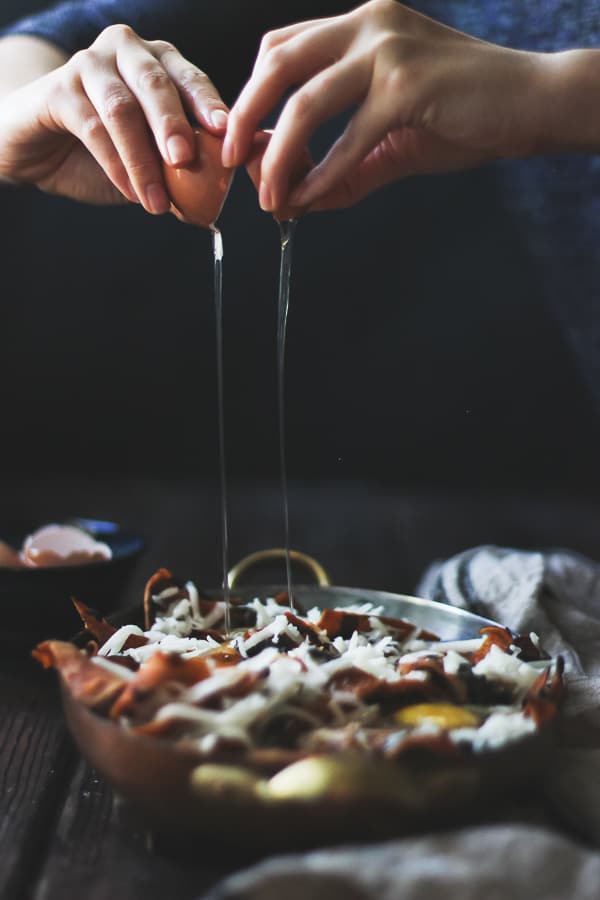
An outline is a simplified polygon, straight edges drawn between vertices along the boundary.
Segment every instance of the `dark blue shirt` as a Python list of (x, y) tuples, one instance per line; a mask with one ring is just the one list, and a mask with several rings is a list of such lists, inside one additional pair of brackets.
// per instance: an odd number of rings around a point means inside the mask
[[(500, 204), (509, 210), (529, 251), (535, 281), (541, 285), (552, 313), (561, 324), (576, 362), (599, 403), (600, 398), (600, 158), (594, 154), (503, 163), (496, 165)], [(263, 31), (296, 20), (339, 13), (356, 4), (331, 0), (294, 0), (280, 3), (273, 0), (220, 0), (211, 3), (200, 0), (87, 0), (65, 3), (23, 20), (4, 33), (21, 33), (42, 36), (71, 52), (89, 45), (103, 28), (114, 22), (128, 22), (146, 39), (168, 39), (209, 73), (227, 100), (232, 101), (250, 67)], [(583, 0), (424, 0), (412, 5), (435, 18), (477, 36), (511, 47), (549, 51), (577, 47), (600, 47), (600, 2)]]

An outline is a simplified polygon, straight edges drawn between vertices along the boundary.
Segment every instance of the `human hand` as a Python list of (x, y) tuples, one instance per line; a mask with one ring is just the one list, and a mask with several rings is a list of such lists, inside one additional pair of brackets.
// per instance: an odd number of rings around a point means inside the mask
[[(287, 204), (320, 209), (350, 205), (380, 186), (403, 176), (471, 167), (493, 158), (524, 156), (534, 152), (539, 131), (538, 108), (533, 98), (541, 87), (542, 55), (506, 49), (468, 36), (436, 22), (392, 0), (373, 0), (345, 15), (298, 24), (272, 32), (264, 37), (251, 77), (229, 115), (223, 158), (224, 165), (235, 166), (245, 161), (255, 129), (291, 86), (300, 85), (285, 104), (263, 159), (259, 197), (262, 208), (272, 211)], [(323, 159), (296, 188), (290, 182), (290, 172), (316, 128), (327, 119), (353, 106), (357, 107), (347, 127)]]
[(0, 176), (12, 181), (35, 184), (46, 191), (93, 203), (140, 202), (149, 213), (165, 213), (170, 206), (160, 159), (175, 167), (194, 161), (195, 145), (187, 113), (215, 135), (225, 132), (227, 109), (208, 77), (165, 41), (143, 41), (131, 28), (120, 24), (106, 28), (89, 48), (76, 54), (61, 66), (0, 99)]

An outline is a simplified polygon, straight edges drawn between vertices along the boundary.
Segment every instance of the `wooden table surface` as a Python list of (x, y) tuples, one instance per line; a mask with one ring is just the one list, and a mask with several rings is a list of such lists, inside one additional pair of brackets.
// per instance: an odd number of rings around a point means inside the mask
[[(0, 665), (0, 899), (63, 900), (85, 896), (86, 900), (144, 900), (199, 897), (233, 867), (224, 848), (199, 849), (193, 858), (179, 858), (168, 848), (152, 846), (150, 835), (131, 823), (102, 780), (80, 759), (63, 724), (54, 675), (37, 669), (23, 648), (3, 645)], [(291, 496), (291, 532), (293, 545), (318, 557), (330, 570), (335, 582), (410, 593), (426, 563), (482, 542), (525, 547), (563, 545), (600, 558), (600, 503), (595, 500), (473, 497), (414, 494), (362, 484), (293, 485)], [(78, 482), (57, 480), (2, 486), (3, 514), (7, 522), (26, 517), (42, 523), (75, 515), (114, 519), (143, 534), (148, 545), (121, 600), (123, 605), (139, 601), (145, 580), (160, 565), (166, 565), (204, 585), (219, 584), (218, 498), (214, 486), (163, 480)], [(282, 544), (281, 504), (276, 488), (256, 486), (231, 490), (231, 560), (262, 547)], [(0, 602), (7, 605), (12, 600), (0, 591)]]

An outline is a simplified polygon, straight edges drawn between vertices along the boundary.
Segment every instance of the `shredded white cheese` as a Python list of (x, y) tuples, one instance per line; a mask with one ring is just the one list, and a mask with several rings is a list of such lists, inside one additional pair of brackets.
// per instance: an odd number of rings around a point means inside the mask
[(528, 690), (539, 675), (539, 671), (516, 657), (503, 652), (498, 646), (493, 645), (483, 659), (473, 667), (473, 674), (482, 676), (489, 680), (508, 682), (515, 685), (519, 692), (524, 693)]
[[(252, 600), (248, 605), (257, 618), (254, 628), (238, 632), (226, 646), (209, 637), (192, 637), (195, 631), (205, 632), (223, 621), (224, 603), (214, 603), (202, 616), (197, 589), (188, 581), (183, 598), (178, 588), (168, 588), (157, 597), (162, 609), (147, 633), (133, 625), (121, 627), (102, 647), (94, 662), (128, 681), (135, 677), (133, 672), (110, 661), (112, 655), (126, 655), (142, 665), (156, 652), (177, 654), (185, 658), (206, 657), (208, 675), (190, 687), (167, 685), (162, 706), (155, 712), (155, 721), (184, 721), (187, 738), (195, 742), (202, 752), (210, 753), (222, 738), (253, 746), (273, 723), (282, 719), (310, 730), (302, 740), (306, 746), (324, 741), (343, 746), (345, 727), (352, 730), (353, 745), (369, 749), (372, 731), (387, 727), (386, 748), (392, 753), (408, 734), (431, 736), (441, 733), (442, 726), (425, 719), (408, 729), (382, 717), (378, 706), (354, 691), (351, 685), (364, 683), (360, 673), (389, 684), (410, 683), (409, 693), (418, 691), (417, 685), (436, 684), (429, 671), (417, 669), (401, 676), (400, 667), (430, 658), (440, 662), (444, 675), (458, 677), (469, 666), (469, 655), (480, 648), (484, 638), (447, 642), (398, 637), (398, 632), (380, 620), (381, 609), (368, 603), (342, 609), (368, 617), (369, 631), (331, 639), (319, 628), (308, 637), (285, 615), (288, 610), (272, 598)], [(471, 669), (474, 676), (515, 686), (514, 704), (493, 708), (481, 726), (449, 730), (452, 741), (470, 746), (477, 752), (503, 745), (535, 730), (535, 722), (522, 714), (520, 703), (546, 663), (525, 663), (518, 658), (518, 647), (508, 654), (493, 644), (485, 657)], [(235, 665), (222, 666), (213, 654), (221, 647), (240, 657)], [(129, 636), (144, 636), (146, 644), (122, 650)], [(315, 627), (321, 618), (321, 610), (314, 608), (303, 619)]]

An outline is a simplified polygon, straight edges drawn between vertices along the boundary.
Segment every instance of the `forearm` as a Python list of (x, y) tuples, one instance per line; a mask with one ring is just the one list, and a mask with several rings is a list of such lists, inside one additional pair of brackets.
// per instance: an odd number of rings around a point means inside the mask
[(545, 55), (541, 63), (541, 74), (538, 107), (541, 112), (538, 125), (539, 131), (534, 150), (538, 153), (556, 152), (560, 153), (579, 152), (600, 153), (600, 50), (568, 50), (567, 51)]
[(60, 48), (42, 39), (25, 35), (11, 35), (0, 39), (0, 99), (20, 87), (42, 76), (63, 64), (67, 58), (67, 54)]
[(142, 38), (149, 40), (161, 39), (173, 43), (181, 53), (209, 73), (228, 102), (233, 102), (252, 68), (260, 40), (265, 31), (300, 19), (339, 14), (356, 4), (351, 0), (287, 0), (283, 3), (272, 0), (66, 0), (19, 21), (5, 30), (8, 35), (24, 35), (41, 38), (64, 50), (68, 56), (91, 45), (101, 31), (112, 24), (128, 23)]

